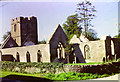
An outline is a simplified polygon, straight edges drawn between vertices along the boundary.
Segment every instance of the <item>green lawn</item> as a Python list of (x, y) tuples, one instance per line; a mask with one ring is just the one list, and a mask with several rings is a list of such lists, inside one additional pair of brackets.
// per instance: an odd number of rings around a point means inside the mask
[(1, 71), (2, 75), (1, 73), (0, 78), (3, 78), (3, 80), (6, 79), (14, 80), (23, 81), (31, 82), (32, 80), (32, 82), (34, 81), (38, 82), (36, 81), (41, 81), (45, 82), (43, 81), (52, 82), (50, 79), (47, 79), (43, 77), (43, 74), (41, 77), (41, 74), (30, 74), (18, 73), (6, 71)]
[(10, 75), (17, 75), (30, 76), (37, 77), (41, 77), (41, 74), (27, 74), (14, 72), (6, 71), (1, 71), (0, 79), (2, 76), (2, 78), (7, 76)]
[[(79, 73), (71, 72), (67, 73), (53, 74), (49, 73), (49, 74), (36, 73), (36, 74), (20, 73), (16, 72), (6, 71), (7, 69), (6, 70), (2, 70), (0, 71), (1, 75), (0, 73), (0, 78), (10, 79), (15, 80), (48, 80), (46, 81), (56, 80), (60, 81), (61, 80), (62, 81), (67, 80), (65, 81), (70, 80), (83, 80), (92, 79), (106, 77), (111, 75), (104, 74), (104, 75), (93, 74), (87, 73)], [(65, 64), (68, 65), (89, 65), (102, 64), (106, 64), (102, 62), (91, 62), (89, 63), (83, 63), (69, 64)], [(8, 63), (10, 62), (6, 62), (7, 65), (11, 67), (11, 66), (15, 66), (14, 65), (12, 62)], [(42, 66), (46, 65), (45, 66), (47, 65), (52, 66), (48, 64), (45, 64)], [(34, 67), (34, 65), (32, 62), (30, 65), (33, 65)], [(40, 65), (36, 64), (39, 66), (41, 66), (41, 63)], [(56, 64), (52, 65), (54, 66), (55, 65), (56, 67)], [(28, 65), (29, 65), (29, 63), (27, 63)], [(61, 63), (60, 66), (62, 65)]]
[(69, 63), (71, 64), (65, 64), (68, 65), (92, 65), (99, 64), (103, 64), (103, 62), (90, 62), (88, 63), (77, 63), (73, 64)]
[(70, 80), (83, 80), (92, 79), (106, 77), (111, 75), (106, 74), (102, 75), (88, 73), (82, 73), (68, 72), (70, 73), (66, 73), (54, 74), (48, 74), (45, 76), (44, 77), (51, 80), (56, 80), (60, 81), (61, 79), (61, 81)]
[[(71, 72), (67, 73), (53, 74), (50, 73), (45, 75), (41, 74), (28, 74), (20, 73), (5, 71), (1, 71), (2, 75), (0, 77), (8, 79), (6, 78), (10, 79), (19, 80), (21, 80), (21, 77), (23, 81), (23, 76), (25, 81), (26, 76), (28, 80), (38, 79), (41, 78), (51, 80), (62, 80), (60, 81), (69, 80), (81, 80), (92, 79), (105, 77), (110, 75), (105, 74), (103, 75), (94, 74), (86, 73), (77, 73)], [(8, 76), (14, 76), (12, 78)]]

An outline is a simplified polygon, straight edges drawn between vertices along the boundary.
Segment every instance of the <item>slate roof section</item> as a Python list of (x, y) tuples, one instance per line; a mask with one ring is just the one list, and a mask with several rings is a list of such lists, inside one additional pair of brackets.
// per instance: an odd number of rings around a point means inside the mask
[(16, 44), (15, 40), (12, 40), (14, 39), (10, 36), (12, 35), (8, 35), (6, 39), (5, 39), (3, 44), (1, 46), (2, 50), (3, 48), (7, 48), (18, 47), (17, 42)]

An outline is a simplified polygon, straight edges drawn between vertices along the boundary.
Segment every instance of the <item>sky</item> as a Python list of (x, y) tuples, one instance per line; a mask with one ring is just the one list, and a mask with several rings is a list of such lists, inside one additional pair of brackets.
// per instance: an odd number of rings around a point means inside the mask
[(118, 3), (118, 29), (120, 35), (120, 0)]
[[(3, 35), (6, 33), (6, 32), (11, 30), (11, 19), (13, 19), (20, 16), (27, 17), (33, 16), (37, 17), (38, 29), (38, 40), (47, 40), (50, 36), (58, 24), (62, 25), (66, 20), (68, 16), (76, 14), (76, 12), (77, 4), (83, 0), (72, 1), (70, 0), (64, 1), (62, 0), (62, 1), (48, 0), (50, 1), (45, 0), (44, 2), (42, 1), (33, 1), (25, 2), (27, 1), (19, 2), (21, 1), (15, 2), (11, 1), (11, 2), (6, 1), (0, 2), (0, 22), (0, 43), (4, 42), (2, 40)], [(92, 3), (93, 6), (95, 6), (96, 11), (97, 9), (96, 16), (92, 21), (92, 24), (95, 26), (91, 28), (94, 29), (96, 31), (99, 38), (103, 36), (109, 35), (113, 37), (114, 36), (118, 34), (118, 1), (114, 0), (106, 0), (106, 2), (102, 0), (99, 0), (96, 2), (93, 0)]]

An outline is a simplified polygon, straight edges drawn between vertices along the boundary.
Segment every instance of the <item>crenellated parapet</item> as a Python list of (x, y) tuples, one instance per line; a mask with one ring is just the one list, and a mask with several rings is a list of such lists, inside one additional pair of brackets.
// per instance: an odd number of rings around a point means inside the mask
[(12, 37), (16, 42), (19, 46), (25, 46), (30, 44), (31, 46), (31, 42), (33, 44), (37, 44), (38, 43), (38, 39), (36, 38), (38, 38), (37, 31), (37, 18), (33, 16), (29, 17), (18, 17), (11, 20), (11, 35)]
[(33, 16), (29, 17), (20, 17), (22, 16), (15, 18), (11, 20), (11, 25), (18, 23), (22, 23), (33, 22), (37, 21), (37, 18)]

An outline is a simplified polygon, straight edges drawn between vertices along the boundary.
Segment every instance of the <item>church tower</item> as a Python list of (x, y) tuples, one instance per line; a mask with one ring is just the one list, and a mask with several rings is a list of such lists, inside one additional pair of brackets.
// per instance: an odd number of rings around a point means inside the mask
[(30, 18), (26, 17), (25, 18), (23, 17), (18, 17), (14, 19), (11, 20), (11, 35), (12, 37), (18, 45), (19, 46), (25, 46), (34, 45), (38, 43), (37, 27), (37, 18), (32, 16), (33, 17), (28, 17)]

